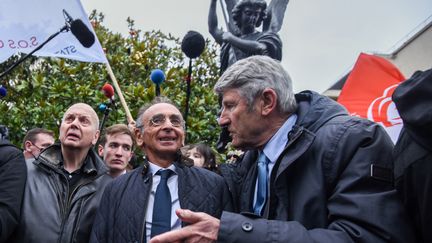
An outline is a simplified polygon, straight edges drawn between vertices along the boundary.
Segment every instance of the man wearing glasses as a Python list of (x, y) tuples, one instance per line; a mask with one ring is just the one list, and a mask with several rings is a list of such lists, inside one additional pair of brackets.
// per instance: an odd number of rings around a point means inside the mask
[(54, 134), (52, 131), (42, 128), (33, 128), (27, 132), (24, 138), (23, 145), (24, 152), (23, 153), (26, 161), (28, 165), (38, 157), (41, 151), (54, 143)]
[(218, 175), (202, 168), (192, 167), (193, 162), (181, 155), (180, 149), (183, 145), (185, 137), (184, 127), (185, 123), (179, 110), (170, 100), (164, 97), (156, 97), (153, 101), (140, 109), (136, 122), (135, 135), (137, 146), (141, 148), (145, 155), (144, 164), (133, 171), (116, 179), (107, 186), (101, 201), (95, 220), (90, 242), (147, 242), (154, 236), (171, 230), (178, 229), (183, 226), (181, 215), (176, 215), (176, 210), (182, 208), (201, 211), (219, 218), (223, 210), (231, 210), (231, 200), (223, 179)]

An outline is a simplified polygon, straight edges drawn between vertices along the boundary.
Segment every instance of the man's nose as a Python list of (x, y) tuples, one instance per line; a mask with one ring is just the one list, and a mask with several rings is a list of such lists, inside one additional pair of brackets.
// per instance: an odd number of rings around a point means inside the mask
[(123, 152), (122, 154), (123, 150), (124, 149), (120, 146), (115, 149), (115, 154), (118, 156), (122, 156)]
[(217, 119), (218, 123), (220, 126), (224, 126), (228, 124), (229, 122), (229, 120), (225, 114), (224, 110), (222, 110), (222, 111), (219, 118)]
[(80, 123), (78, 118), (75, 118), (70, 124), (72, 125), (70, 126), (78, 127), (78, 126)]
[(167, 118), (161, 125), (161, 128), (164, 130), (171, 130), (175, 128), (177, 126), (173, 126), (175, 125), (171, 122), (171, 120)]

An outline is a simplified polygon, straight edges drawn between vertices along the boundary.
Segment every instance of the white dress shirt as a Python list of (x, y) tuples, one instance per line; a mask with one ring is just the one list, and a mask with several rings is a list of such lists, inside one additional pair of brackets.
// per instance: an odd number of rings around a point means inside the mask
[[(168, 179), (167, 184), (170, 191), (172, 208), (171, 209), (171, 229), (177, 229), (181, 228), (181, 221), (176, 215), (175, 211), (180, 208), (180, 204), (178, 194), (178, 177), (175, 166), (172, 165), (165, 169), (169, 169), (174, 172)], [(146, 234), (147, 242), (149, 242), (151, 233), (154, 200), (155, 196), (156, 189), (160, 181), (160, 175), (156, 175), (156, 172), (163, 168), (156, 165), (150, 162), (149, 163), (149, 168), (152, 175), (152, 186), (148, 201), (146, 213)]]

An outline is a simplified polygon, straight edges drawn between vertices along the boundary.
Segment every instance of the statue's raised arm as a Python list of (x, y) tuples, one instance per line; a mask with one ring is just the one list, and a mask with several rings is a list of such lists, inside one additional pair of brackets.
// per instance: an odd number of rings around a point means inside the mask
[(208, 17), (208, 24), (209, 32), (213, 37), (218, 44), (222, 44), (222, 40), (223, 30), (218, 28), (218, 21), (216, 12), (217, 10), (217, 0), (211, 0), (211, 2)]
[[(226, 24), (227, 32), (218, 27), (218, 20), (216, 12), (217, 4), (217, 0), (211, 0), (208, 18), (209, 31), (217, 43), (222, 46), (221, 53), (221, 73), (236, 61), (252, 55), (266, 55), (278, 60), (282, 59), (282, 43), (277, 33), (282, 25), (284, 14), (288, 0), (272, 0), (268, 8), (265, 0), (242, 0), (238, 1), (232, 0), (225, 0), (225, 6), (223, 6), (224, 1), (220, 1)], [(264, 23), (262, 31), (256, 29), (262, 25)]]

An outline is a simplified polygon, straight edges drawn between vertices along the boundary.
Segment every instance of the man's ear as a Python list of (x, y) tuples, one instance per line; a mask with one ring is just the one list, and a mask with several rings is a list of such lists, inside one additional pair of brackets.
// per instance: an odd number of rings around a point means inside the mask
[(92, 141), (92, 145), (95, 145), (97, 143), (100, 133), (100, 132), (101, 131), (97, 130), (94, 137)]
[(100, 143), (98, 146), (98, 153), (100, 157), (103, 157), (104, 148)]
[(31, 148), (30, 148), (32, 144), (32, 142), (28, 140), (26, 142), (25, 140), (24, 146), (24, 150), (28, 152), (31, 152)]
[(267, 115), (274, 111), (276, 109), (277, 105), (277, 96), (276, 92), (272, 89), (268, 88), (265, 88), (261, 96), (261, 114), (263, 115)]
[(141, 132), (139, 128), (135, 128), (134, 130), (135, 138), (137, 146), (138, 147), (142, 147), (143, 143), (144, 145), (144, 140), (143, 140)]

